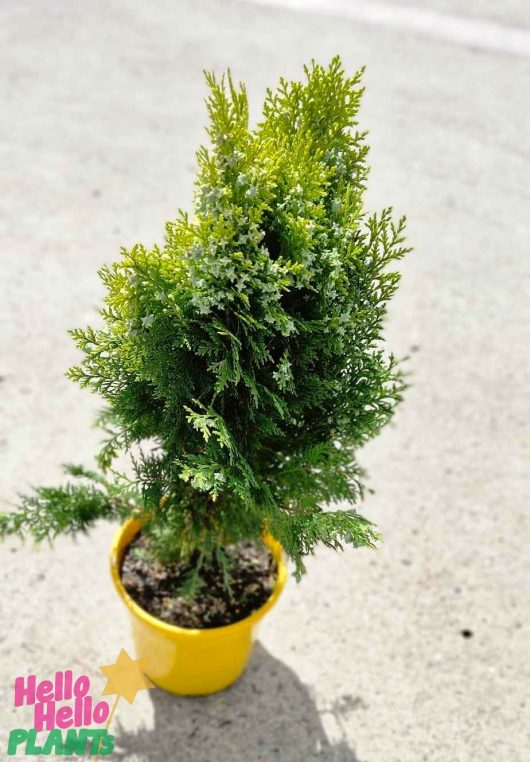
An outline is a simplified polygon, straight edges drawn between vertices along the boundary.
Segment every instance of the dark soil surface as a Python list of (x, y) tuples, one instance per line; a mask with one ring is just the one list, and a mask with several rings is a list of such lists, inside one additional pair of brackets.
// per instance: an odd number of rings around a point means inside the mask
[(121, 575), (125, 589), (137, 604), (150, 614), (167, 623), (185, 628), (207, 629), (231, 624), (245, 618), (264, 604), (271, 594), (276, 581), (277, 571), (276, 563), (268, 547), (263, 543), (243, 542), (223, 548), (232, 560), (230, 579), (231, 592), (224, 587), (222, 570), (216, 562), (202, 572), (203, 583), (192, 599), (180, 595), (179, 591), (192, 570), (190, 564), (177, 564), (166, 566), (149, 557), (147, 540), (139, 533), (127, 548), (122, 562)]

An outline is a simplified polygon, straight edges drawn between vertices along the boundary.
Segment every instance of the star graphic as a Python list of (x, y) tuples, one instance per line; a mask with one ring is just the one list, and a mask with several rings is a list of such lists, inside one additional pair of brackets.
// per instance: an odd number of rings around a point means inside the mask
[(125, 650), (121, 649), (119, 656), (114, 664), (101, 666), (99, 668), (107, 678), (107, 683), (103, 691), (103, 695), (112, 695), (117, 694), (124, 697), (130, 705), (134, 702), (138, 691), (155, 687), (151, 681), (147, 678), (144, 672), (149, 662), (149, 658), (143, 658), (135, 660), (131, 658)]

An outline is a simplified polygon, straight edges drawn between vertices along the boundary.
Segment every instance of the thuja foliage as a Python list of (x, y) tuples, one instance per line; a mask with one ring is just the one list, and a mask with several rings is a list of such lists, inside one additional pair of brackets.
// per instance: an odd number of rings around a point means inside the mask
[[(219, 79), (207, 73), (210, 147), (199, 148), (194, 215), (182, 212), (168, 225), (164, 245), (148, 249), (140, 244), (122, 251), (120, 261), (99, 271), (106, 288), (103, 326), (71, 331), (84, 357), (68, 376), (101, 396), (106, 405), (98, 421), (106, 433), (96, 473), (70, 466), (71, 481), (61, 488), (41, 488), (24, 498), (18, 512), (1, 516), (2, 533), (28, 531), (41, 540), (61, 532), (83, 530), (98, 518), (144, 517), (154, 553), (164, 562), (195, 557), (199, 567), (232, 542), (269, 532), (283, 544), (299, 575), (305, 570), (303, 560), (319, 540), (330, 547), (372, 546), (379, 537), (372, 524), (352, 508), (362, 495), (362, 474), (354, 453), (388, 422), (404, 388), (401, 373), (382, 345), (382, 321), (400, 276), (388, 267), (404, 255), (404, 218), (394, 221), (390, 208), (369, 216), (362, 205), (368, 172), (365, 134), (357, 130), (362, 71), (347, 77), (338, 57), (327, 67), (311, 64), (302, 82), (282, 81), (266, 95), (261, 121), (251, 130), (246, 91), (227, 75)], [(125, 451), (131, 456), (132, 472), (118, 474), (113, 463)], [(350, 506), (342, 511), (329, 506), (340, 501)]]

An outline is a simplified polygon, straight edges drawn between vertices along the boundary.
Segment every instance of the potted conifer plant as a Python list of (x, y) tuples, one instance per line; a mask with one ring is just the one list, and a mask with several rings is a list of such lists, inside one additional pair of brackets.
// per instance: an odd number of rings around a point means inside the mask
[[(399, 275), (387, 267), (404, 255), (404, 219), (393, 222), (391, 209), (369, 216), (362, 207), (367, 171), (365, 134), (355, 128), (361, 97), (361, 71), (348, 78), (338, 57), (327, 67), (311, 64), (302, 83), (281, 80), (276, 90), (267, 92), (261, 121), (251, 130), (245, 88), (207, 73), (210, 148), (201, 148), (193, 218), (183, 212), (168, 226), (164, 246), (147, 249), (139, 244), (99, 272), (107, 289), (102, 326), (71, 331), (83, 358), (68, 376), (103, 397), (105, 405), (98, 422), (106, 432), (96, 471), (70, 465), (64, 486), (39, 488), (23, 498), (17, 511), (0, 515), (1, 535), (29, 533), (39, 540), (84, 530), (101, 518), (123, 522), (110, 556), (114, 584), (131, 613), (137, 651), (150, 659), (149, 677), (159, 686), (175, 693), (198, 694), (219, 690), (237, 679), (248, 659), (257, 623), (278, 598), (286, 576), (284, 555), (293, 562), (297, 579), (305, 572), (304, 559), (319, 541), (333, 548), (371, 546), (379, 539), (373, 524), (354, 510), (364, 488), (355, 452), (389, 420), (404, 388), (395, 359), (384, 351), (381, 330), (387, 302), (396, 290)], [(114, 461), (123, 452), (130, 456), (131, 470), (118, 471)], [(348, 508), (332, 508), (338, 500)]]

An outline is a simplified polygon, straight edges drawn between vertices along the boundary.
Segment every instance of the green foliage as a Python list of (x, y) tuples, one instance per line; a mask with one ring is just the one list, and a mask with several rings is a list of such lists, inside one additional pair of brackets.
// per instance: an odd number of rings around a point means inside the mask
[(29, 532), (37, 541), (47, 540), (52, 541), (58, 534), (83, 532), (98, 519), (122, 519), (129, 516), (135, 511), (141, 516), (137, 508), (138, 495), (133, 489), (128, 489), (120, 482), (110, 482), (100, 474), (85, 470), (82, 466), (65, 466), (66, 473), (74, 479), (62, 487), (41, 487), (34, 489), (32, 494), (21, 497), (21, 505), (17, 512), (0, 514), (0, 537), (9, 534), (22, 535)]
[(97, 518), (123, 516), (136, 504), (145, 517), (156, 555), (166, 562), (196, 555), (207, 560), (224, 544), (270, 531), (283, 545), (301, 575), (304, 558), (320, 540), (332, 547), (372, 545), (379, 538), (372, 524), (353, 510), (329, 511), (326, 506), (338, 499), (354, 505), (362, 495), (362, 474), (355, 460), (355, 450), (373, 437), (390, 418), (404, 386), (394, 358), (385, 354), (381, 331), (387, 303), (396, 290), (399, 275), (387, 267), (404, 255), (404, 218), (393, 221), (391, 209), (369, 216), (362, 208), (367, 174), (365, 134), (357, 130), (361, 72), (347, 78), (338, 57), (326, 68), (312, 63), (302, 83), (281, 80), (276, 90), (267, 92), (261, 123), (250, 130), (246, 92), (227, 75), (220, 80), (207, 73), (210, 147), (199, 149), (194, 216), (182, 212), (168, 225), (164, 246), (147, 249), (140, 244), (122, 252), (120, 261), (99, 271), (107, 290), (102, 327), (71, 331), (84, 359), (68, 376), (101, 396), (107, 405), (99, 420), (108, 437), (97, 459), (102, 472), (108, 472), (118, 453), (130, 452), (135, 472), (131, 482), (91, 474), (88, 485), (42, 490), (23, 501), (22, 512), (1, 520), (3, 533), (27, 528), (39, 537), (83, 528)]

